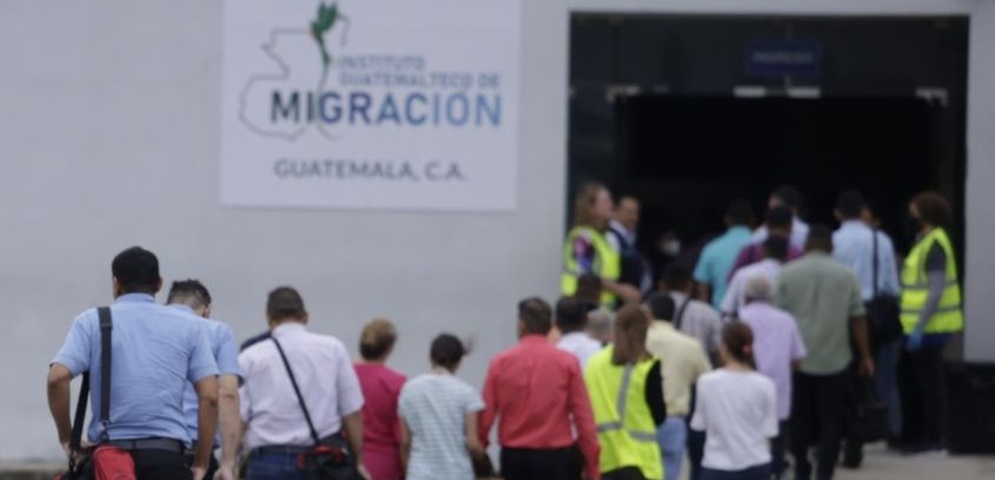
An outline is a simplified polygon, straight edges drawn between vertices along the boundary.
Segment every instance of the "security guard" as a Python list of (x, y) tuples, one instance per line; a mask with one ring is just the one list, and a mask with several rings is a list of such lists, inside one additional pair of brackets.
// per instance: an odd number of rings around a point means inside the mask
[[(112, 263), (114, 303), (110, 308), (111, 333), (109, 398), (103, 398), (101, 385), (102, 337), (97, 309), (86, 310), (75, 319), (63, 346), (52, 362), (48, 376), (48, 396), (50, 408), (65, 454), (74, 455), (69, 446), (71, 425), (69, 409), (71, 379), (89, 370), (94, 387), (90, 393), (93, 417), (97, 419), (103, 402), (110, 402), (107, 421), (91, 421), (88, 440), (128, 451), (132, 457), (137, 478), (149, 479), (200, 480), (206, 474), (218, 417), (218, 370), (200, 320), (192, 314), (156, 304), (154, 296), (162, 286), (157, 257), (152, 253), (137, 246), (117, 254)], [(188, 382), (194, 384), (199, 403), (199, 440), (192, 471), (185, 463), (184, 452), (189, 436), (183, 410), (183, 395)]]
[(950, 336), (963, 330), (964, 321), (956, 259), (951, 241), (944, 228), (951, 216), (949, 204), (943, 196), (934, 192), (924, 192), (914, 196), (909, 208), (910, 217), (916, 222), (919, 234), (918, 241), (907, 257), (902, 274), (901, 321), (906, 336), (906, 347), (900, 371), (900, 382), (903, 410), (903, 439), (906, 449), (911, 453), (941, 449), (943, 416), (945, 409), (943, 370), (943, 351)]
[(662, 480), (664, 475), (660, 450), (656, 438), (657, 428), (665, 422), (667, 413), (664, 400), (660, 362), (645, 350), (647, 332), (650, 322), (648, 316), (638, 305), (627, 305), (618, 311), (615, 324), (615, 344), (607, 347), (591, 358), (585, 371), (585, 378), (601, 442), (600, 467), (603, 480)]
[(561, 278), (561, 293), (567, 297), (576, 294), (579, 276), (591, 274), (600, 278), (602, 283), (601, 305), (612, 309), (620, 296), (625, 301), (640, 301), (640, 291), (634, 287), (617, 282), (621, 272), (621, 256), (604, 235), (613, 213), (613, 205), (611, 195), (603, 185), (596, 183), (589, 183), (582, 188), (575, 205), (575, 215), (574, 228), (568, 233), (563, 252), (563, 272)]

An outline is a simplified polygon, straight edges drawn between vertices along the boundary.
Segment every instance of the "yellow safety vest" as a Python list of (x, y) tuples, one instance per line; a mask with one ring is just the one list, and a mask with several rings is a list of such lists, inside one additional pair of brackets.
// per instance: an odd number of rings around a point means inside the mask
[[(619, 277), (621, 270), (621, 257), (619, 252), (615, 250), (602, 233), (591, 227), (576, 227), (568, 234), (565, 244), (563, 254), (563, 262), (564, 268), (561, 277), (561, 293), (566, 296), (573, 296), (577, 289), (577, 282), (580, 275), (580, 267), (574, 255), (573, 248), (575, 240), (579, 237), (583, 237), (591, 241), (595, 251), (595, 256), (591, 273), (598, 276), (604, 280), (616, 281)], [(602, 291), (601, 300), (602, 305), (613, 308), (616, 302), (616, 297), (612, 292)]]
[[(662, 480), (664, 476), (661, 454), (656, 438), (656, 429), (650, 408), (646, 402), (646, 377), (656, 360), (647, 360), (634, 365), (620, 366), (612, 364), (613, 346), (608, 346), (591, 357), (585, 370), (585, 379), (597, 427), (601, 450), (599, 464), (600, 472), (608, 472), (626, 467), (638, 467), (647, 480)], [(662, 381), (662, 379), (651, 379), (651, 381)]]
[(925, 325), (924, 332), (934, 334), (959, 332), (963, 330), (964, 322), (962, 307), (962, 300), (953, 248), (947, 233), (942, 229), (936, 228), (923, 237), (915, 246), (906, 258), (901, 278), (902, 287), (901, 304), (901, 323), (906, 334), (911, 333), (918, 324), (921, 312), (925, 309), (929, 296), (926, 266), (927, 256), (934, 244), (938, 244), (944, 251), (946, 258), (946, 284), (937, 310)]

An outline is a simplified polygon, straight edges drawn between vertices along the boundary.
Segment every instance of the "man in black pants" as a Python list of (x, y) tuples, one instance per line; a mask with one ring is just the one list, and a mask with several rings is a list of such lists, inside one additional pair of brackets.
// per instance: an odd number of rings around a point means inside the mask
[[(48, 376), (48, 400), (60, 441), (67, 456), (75, 455), (70, 446), (70, 383), (73, 377), (89, 371), (93, 387), (91, 391), (93, 418), (99, 419), (106, 401), (108, 421), (91, 421), (88, 434), (90, 441), (128, 451), (133, 459), (136, 477), (142, 480), (202, 480), (207, 470), (218, 419), (218, 370), (200, 320), (195, 315), (156, 304), (154, 296), (162, 286), (157, 258), (149, 251), (134, 246), (120, 253), (112, 263), (114, 303), (110, 308), (110, 332), (101, 329), (101, 315), (96, 308), (85, 311), (75, 319), (64, 344), (52, 362)], [(192, 469), (186, 466), (184, 456), (185, 445), (191, 441), (183, 413), (183, 393), (188, 381), (194, 384), (199, 406), (199, 436), (195, 462)], [(121, 366), (109, 369), (114, 373), (105, 386), (101, 368), (104, 364)], [(102, 343), (105, 334), (113, 336), (112, 349), (105, 352)], [(109, 398), (104, 398), (103, 390), (109, 392)]]

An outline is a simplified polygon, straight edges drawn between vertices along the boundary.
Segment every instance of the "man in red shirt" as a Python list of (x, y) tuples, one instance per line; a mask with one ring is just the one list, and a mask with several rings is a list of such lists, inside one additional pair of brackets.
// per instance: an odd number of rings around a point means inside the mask
[(584, 455), (585, 475), (589, 480), (599, 480), (599, 445), (592, 411), (578, 360), (568, 352), (557, 348), (546, 339), (552, 325), (552, 311), (550, 305), (540, 298), (534, 297), (520, 301), (518, 327), (520, 340), (518, 344), (495, 357), (490, 364), (483, 394), (486, 407), (481, 417), (480, 432), (482, 443), (486, 446), (491, 427), (497, 422), (501, 455), (501, 470), (505, 480), (574, 480), (569, 473), (576, 430), (580, 452)]

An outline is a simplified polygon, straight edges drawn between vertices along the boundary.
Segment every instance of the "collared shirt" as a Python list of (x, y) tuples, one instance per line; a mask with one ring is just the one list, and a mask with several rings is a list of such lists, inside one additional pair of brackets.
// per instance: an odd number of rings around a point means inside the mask
[(695, 299), (691, 299), (684, 293), (671, 291), (669, 294), (675, 303), (675, 315), (680, 312), (685, 302), (689, 301), (680, 319), (674, 318), (674, 324), (679, 326), (679, 331), (699, 340), (706, 353), (710, 355), (717, 353), (721, 344), (721, 335), (723, 327), (722, 321), (716, 310), (706, 303)]
[[(137, 439), (155, 437), (174, 439), (187, 443), (191, 440), (186, 425), (183, 408), (183, 397), (188, 382), (196, 382), (219, 373), (199, 317), (157, 304), (153, 296), (145, 294), (128, 294), (119, 297), (111, 307), (112, 321), (110, 424), (107, 432), (111, 440)], [(52, 362), (64, 365), (75, 376), (87, 371), (91, 373), (90, 399), (93, 419), (99, 418), (101, 402), (101, 339), (97, 309), (90, 309), (76, 317), (64, 344)], [(91, 442), (99, 441), (103, 430), (99, 421), (93, 420), (89, 426), (88, 435)]]
[[(862, 298), (866, 301), (873, 299), (874, 237), (875, 231), (859, 220), (850, 220), (842, 223), (833, 235), (833, 242), (834, 246), (833, 257), (843, 264), (852, 269), (856, 275), (861, 288)], [(899, 283), (897, 266), (893, 242), (884, 232), (877, 231), (878, 292), (897, 296), (899, 292)]]
[[(307, 332), (303, 323), (287, 322), (274, 328), (272, 334), (280, 343), (287, 357), (319, 436), (324, 437), (341, 431), (343, 417), (359, 412), (363, 406), (362, 391), (348, 352), (343, 343), (334, 337)], [(245, 379), (241, 391), (241, 417), (247, 424), (246, 445), (249, 450), (263, 446), (307, 446), (313, 444), (305, 418), (289, 377), (274, 342), (270, 340), (255, 344), (241, 353), (238, 358)]]
[(572, 354), (579, 360), (582, 370), (585, 369), (590, 357), (599, 351), (603, 348), (601, 343), (591, 337), (585, 332), (572, 332), (563, 335), (556, 344), (557, 347)]
[[(789, 243), (797, 249), (804, 250), (805, 245), (810, 229), (809, 225), (796, 216), (792, 219), (792, 229)], [(765, 241), (769, 233), (765, 224), (758, 228), (754, 234), (754, 241), (758, 243)]]
[(481, 418), (480, 440), (486, 445), (491, 427), (497, 422), (500, 443), (502, 447), (533, 449), (551, 449), (568, 447), (575, 443), (571, 428), (576, 427), (580, 449), (584, 455), (587, 473), (594, 478), (599, 476), (598, 466), (600, 449), (590, 401), (578, 361), (570, 354), (557, 348), (540, 335), (527, 335), (517, 345), (497, 355), (490, 364), (483, 394), (486, 406)]
[[(732, 278), (740, 269), (754, 264), (759, 261), (763, 260), (765, 256), (763, 248), (763, 242), (759, 243), (752, 243), (743, 248), (738, 255), (734, 265), (730, 272), (729, 281), (731, 282)], [(788, 245), (787, 260), (789, 262), (799, 259), (804, 256), (806, 252), (792, 245)]]
[(803, 359), (807, 352), (795, 320), (789, 313), (779, 309), (766, 302), (752, 302), (740, 310), (739, 316), (740, 320), (750, 326), (754, 334), (753, 349), (758, 371), (774, 381), (777, 394), (777, 411), (779, 420), (787, 420), (791, 412), (792, 363)]
[(652, 322), (647, 333), (646, 347), (648, 352), (659, 358), (662, 367), (663, 385), (667, 414), (671, 416), (686, 416), (690, 410), (691, 387), (700, 376), (708, 372), (711, 368), (708, 358), (701, 344), (697, 339), (677, 331), (670, 322), (656, 320)]
[(801, 362), (800, 371), (813, 375), (827, 375), (842, 372), (853, 359), (850, 344), (850, 319), (866, 314), (856, 277), (852, 271), (841, 265), (828, 255), (820, 252), (812, 252), (805, 257), (785, 266), (779, 275), (775, 292), (775, 304), (790, 313), (797, 321), (803, 340), (808, 349), (806, 359)]
[(711, 302), (715, 308), (720, 308), (727, 286), (727, 280), (730, 272), (741, 249), (751, 242), (753, 238), (749, 228), (741, 226), (731, 228), (723, 235), (708, 243), (703, 250), (694, 271), (694, 279), (698, 282), (710, 286), (712, 295)]
[[(230, 375), (241, 376), (238, 360), (238, 347), (231, 329), (226, 324), (213, 320), (199, 317), (189, 306), (176, 304), (168, 306), (198, 318), (201, 323), (210, 345), (212, 355), (216, 362), (219, 375)], [(192, 383), (188, 383), (185, 391), (183, 408), (187, 426), (191, 440), (196, 441), (198, 437), (199, 413), (199, 399)], [(216, 446), (220, 445), (220, 435), (216, 435), (215, 442)]]
[(771, 287), (775, 286), (779, 272), (782, 268), (782, 264), (777, 260), (768, 258), (756, 263), (745, 267), (736, 272), (731, 281), (725, 297), (723, 300), (721, 310), (724, 315), (732, 316), (740, 311), (741, 308), (746, 305), (746, 288), (750, 280), (757, 277), (762, 277), (766, 279)]
[[(626, 243), (630, 246), (635, 246), (637, 238), (636, 232), (631, 231), (616, 220), (610, 220), (609, 225), (611, 231), (623, 236)], [(616, 251), (622, 252), (624, 250), (623, 246), (616, 235), (606, 235), (606, 238)]]

